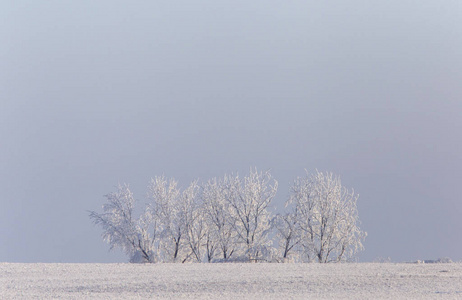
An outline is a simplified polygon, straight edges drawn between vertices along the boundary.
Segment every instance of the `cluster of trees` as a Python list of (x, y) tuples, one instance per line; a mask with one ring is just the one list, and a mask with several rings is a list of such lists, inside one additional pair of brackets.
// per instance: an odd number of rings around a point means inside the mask
[(249, 175), (242, 178), (236, 175), (226, 175), (201, 184), (196, 180), (183, 190), (178, 187), (178, 183), (173, 179), (167, 180), (164, 176), (152, 178), (148, 187), (147, 203), (139, 215), (135, 211), (135, 199), (128, 185), (119, 185), (118, 190), (105, 196), (107, 201), (103, 206), (103, 213), (90, 212), (91, 221), (103, 228), (103, 239), (110, 244), (111, 248), (120, 248), (129, 256), (131, 262), (147, 263), (168, 262), (227, 262), (231, 261), (254, 262), (336, 262), (352, 260), (363, 247), (362, 242), (367, 235), (360, 230), (356, 204), (358, 196), (341, 185), (340, 179), (332, 174), (319, 172), (296, 179), (291, 187), (290, 196), (286, 203), (286, 211), (282, 214), (272, 214), (269, 207), (277, 192), (277, 181), (273, 179), (269, 172), (261, 172), (251, 169)]

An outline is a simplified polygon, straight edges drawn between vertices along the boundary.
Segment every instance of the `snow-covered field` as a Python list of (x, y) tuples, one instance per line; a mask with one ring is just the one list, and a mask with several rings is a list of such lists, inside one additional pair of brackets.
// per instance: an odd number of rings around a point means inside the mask
[(222, 299), (308, 299), (374, 299), (381, 298), (394, 299), (398, 298), (407, 299), (462, 299), (462, 263), (442, 264), (377, 264), (367, 263), (345, 264), (154, 264), (148, 265), (126, 264), (32, 264), (0, 263), (0, 299), (78, 299), (82, 298), (107, 299), (179, 298)]

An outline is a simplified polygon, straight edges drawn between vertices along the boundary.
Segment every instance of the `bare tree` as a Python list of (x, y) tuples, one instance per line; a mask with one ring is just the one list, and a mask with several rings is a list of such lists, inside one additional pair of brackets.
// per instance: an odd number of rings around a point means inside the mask
[(186, 242), (191, 252), (185, 257), (184, 261), (189, 260), (196, 262), (202, 262), (203, 258), (203, 249), (206, 242), (207, 234), (207, 225), (204, 216), (204, 208), (199, 195), (199, 186), (197, 180), (192, 182), (188, 188), (184, 190), (180, 198), (179, 209), (184, 225)]
[(356, 204), (359, 196), (355, 194), (353, 190), (350, 191), (341, 185), (340, 178), (330, 173), (315, 172), (316, 174), (302, 178), (297, 178), (291, 188), (291, 194), (288, 204), (294, 204), (296, 223), (296, 227), (299, 232), (303, 261), (317, 261), (321, 263), (351, 260), (357, 252), (363, 250), (362, 242), (367, 233), (360, 231), (358, 213)]
[(192, 182), (185, 190), (181, 192), (176, 181), (171, 178), (168, 182), (165, 177), (161, 176), (151, 180), (148, 193), (149, 203), (148, 205), (152, 222), (158, 224), (159, 230), (159, 247), (162, 261), (167, 262), (183, 262), (190, 261), (201, 262), (203, 258), (203, 247), (206, 237), (206, 226), (203, 215), (203, 208), (200, 200), (199, 193), (200, 188), (197, 180)]
[(241, 182), (238, 177), (229, 177), (226, 181), (226, 188), (229, 192), (226, 199), (230, 206), (235, 220), (234, 229), (239, 239), (245, 248), (245, 254), (249, 261), (256, 261), (268, 259), (271, 254), (271, 246), (272, 242), (268, 237), (271, 226), (271, 215), (268, 208), (277, 191), (277, 181), (272, 178), (270, 172), (261, 172), (251, 169), (249, 175)]
[(279, 249), (280, 253), (278, 255), (283, 262), (292, 261), (296, 259), (297, 255), (296, 251), (297, 247), (300, 243), (300, 235), (297, 229), (297, 217), (296, 212), (287, 212), (283, 214), (278, 214), (273, 220), (273, 225), (276, 231), (276, 236), (278, 240), (279, 244)]
[(177, 262), (183, 260), (185, 244), (185, 225), (182, 213), (183, 211), (180, 206), (180, 191), (178, 187), (178, 183), (173, 179), (168, 180), (163, 176), (157, 176), (151, 180), (148, 189), (149, 208), (151, 215), (159, 225), (160, 235), (159, 248), (162, 261), (167, 262)]
[(91, 210), (90, 217), (96, 225), (100, 225), (103, 229), (103, 239), (110, 244), (111, 249), (118, 247), (130, 256), (132, 262), (153, 262), (154, 258), (151, 246), (154, 238), (148, 234), (146, 224), (140, 222), (134, 216), (134, 210), (135, 200), (130, 190), (128, 185), (119, 185), (117, 192), (106, 195), (107, 203), (103, 205), (103, 213), (98, 213)]
[(234, 231), (236, 221), (228, 201), (226, 200), (230, 195), (229, 182), (230, 178), (226, 176), (222, 179), (214, 179), (210, 180), (204, 185), (202, 195), (204, 206), (205, 219), (207, 223), (207, 234), (206, 243), (207, 261), (210, 262), (214, 260), (217, 254), (219, 254), (219, 259), (226, 261), (231, 259), (237, 248), (237, 240), (236, 234)]

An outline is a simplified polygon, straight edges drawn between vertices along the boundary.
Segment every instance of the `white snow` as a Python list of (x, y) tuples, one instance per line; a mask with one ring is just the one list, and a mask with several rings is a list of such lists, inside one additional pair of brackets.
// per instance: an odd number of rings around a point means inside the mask
[(239, 299), (397, 299), (449, 299), (462, 298), (462, 263), (438, 264), (347, 263), (343, 264), (194, 264), (40, 264), (0, 263), (0, 299), (48, 299), (52, 298), (67, 299), (133, 299), (158, 298)]

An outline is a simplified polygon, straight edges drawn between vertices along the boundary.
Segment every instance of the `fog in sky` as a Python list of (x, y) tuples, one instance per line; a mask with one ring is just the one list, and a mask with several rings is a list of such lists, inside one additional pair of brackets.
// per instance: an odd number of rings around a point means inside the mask
[(0, 11), (0, 262), (124, 262), (128, 260), (120, 251), (108, 252), (109, 246), (100, 238), (101, 230), (90, 222), (87, 210), (101, 211), (104, 195), (115, 190), (118, 183), (129, 183), (142, 207), (150, 178), (159, 175), (176, 178), (183, 187), (196, 178), (203, 180), (233, 172), (245, 175), (251, 166), (270, 171), (280, 184), (273, 206), (282, 211), (293, 178), (315, 170), (334, 172), (341, 176), (343, 184), (360, 194), (358, 206), (362, 229), (369, 233), (359, 261), (372, 261), (379, 257), (389, 257), (396, 262), (447, 257), (462, 261), (462, 130), (462, 1), (454, 1), (114, 1), (1, 1)]

